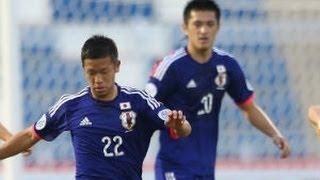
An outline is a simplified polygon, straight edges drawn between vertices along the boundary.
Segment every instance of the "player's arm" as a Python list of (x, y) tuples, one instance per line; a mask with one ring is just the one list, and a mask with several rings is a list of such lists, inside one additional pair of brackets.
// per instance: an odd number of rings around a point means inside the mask
[(282, 135), (271, 120), (263, 110), (256, 104), (252, 101), (252, 102), (244, 104), (239, 106), (246, 116), (250, 123), (262, 132), (273, 139), (274, 142), (278, 147), (281, 151), (281, 157), (284, 158), (288, 157), (290, 153), (290, 149), (287, 141)]
[(33, 126), (32, 126), (29, 128), (25, 129), (11, 137), (10, 139), (0, 146), (0, 158), (1, 160), (15, 155), (24, 151), (25, 150), (30, 148), (31, 147), (41, 139), (34, 134), (33, 130)]
[(13, 135), (6, 129), (8, 128), (5, 128), (0, 122), (0, 139), (6, 141)]
[[(7, 129), (8, 128), (5, 128), (0, 122), (0, 139), (5, 140), (3, 141), (8, 141), (12, 135)], [(22, 152), (24, 156), (27, 156), (31, 154), (31, 149), (27, 149)]]
[(317, 133), (320, 135), (320, 106), (318, 105), (313, 105), (309, 107), (308, 112), (308, 117), (309, 121), (312, 125), (315, 129), (316, 128)]
[(184, 116), (182, 111), (179, 111), (173, 110), (169, 112), (167, 122), (166, 120), (165, 125), (169, 128), (171, 128), (178, 137), (184, 137), (190, 135), (192, 129), (190, 124), (189, 123), (186, 119), (186, 116)]

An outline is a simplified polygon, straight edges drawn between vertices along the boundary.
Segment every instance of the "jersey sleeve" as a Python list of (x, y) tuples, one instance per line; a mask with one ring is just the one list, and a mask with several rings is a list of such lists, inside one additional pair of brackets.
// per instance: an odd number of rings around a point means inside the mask
[(153, 128), (158, 129), (162, 129), (166, 128), (165, 123), (165, 122), (167, 119), (167, 115), (170, 110), (165, 107), (161, 102), (157, 101), (157, 100), (146, 93), (147, 97), (148, 98), (144, 99), (144, 103), (143, 114), (148, 121), (152, 124)]
[(47, 141), (51, 141), (55, 139), (58, 135), (67, 130), (68, 130), (68, 125), (66, 119), (66, 109), (64, 104), (60, 105), (58, 101), (58, 103), (50, 109), (47, 113), (43, 114), (41, 118), (34, 124), (34, 132), (38, 138), (39, 138), (43, 139)]
[(176, 85), (175, 81), (175, 77), (176, 77), (173, 65), (165, 59), (160, 62), (155, 62), (157, 67), (153, 67), (153, 71), (145, 88), (145, 91), (149, 94), (154, 97), (158, 100), (162, 102), (165, 102), (165, 100), (175, 90)]
[(230, 84), (228, 87), (227, 91), (228, 93), (235, 102), (239, 105), (244, 105), (244, 104), (252, 102), (254, 96), (253, 95), (254, 93), (252, 85), (249, 82), (246, 78), (243, 71), (242, 70), (239, 65), (235, 60), (230, 61), (232, 62), (229, 75), (230, 75)]

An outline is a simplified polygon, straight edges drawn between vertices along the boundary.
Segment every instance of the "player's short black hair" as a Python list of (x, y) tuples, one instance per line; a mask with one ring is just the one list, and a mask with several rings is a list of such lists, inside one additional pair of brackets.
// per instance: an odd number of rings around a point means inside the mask
[(86, 41), (82, 47), (81, 52), (81, 56), (82, 66), (84, 63), (85, 59), (95, 59), (109, 57), (113, 60), (116, 61), (118, 61), (118, 51), (115, 43), (112, 39), (102, 35), (93, 35), (93, 36), (86, 40)]
[(218, 22), (220, 22), (220, 20), (221, 12), (219, 7), (216, 2), (215, 2), (212, 0), (192, 0), (188, 2), (184, 9), (183, 14), (183, 19), (185, 24), (187, 24), (190, 17), (191, 11), (211, 11), (215, 12), (216, 16)]

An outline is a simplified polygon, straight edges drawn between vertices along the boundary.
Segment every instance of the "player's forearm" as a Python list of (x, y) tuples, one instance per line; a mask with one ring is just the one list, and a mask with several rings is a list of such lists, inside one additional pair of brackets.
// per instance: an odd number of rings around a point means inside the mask
[(33, 137), (32, 131), (30, 129), (26, 129), (22, 131), (13, 136), (6, 142), (0, 147), (0, 158), (1, 160), (17, 154), (33, 146), (38, 140), (38, 139)]
[(187, 120), (185, 120), (182, 125), (182, 126), (176, 128), (175, 131), (178, 137), (184, 137), (190, 135), (190, 134), (192, 130), (191, 126)]
[(0, 139), (5, 140), (3, 141), (7, 141), (12, 135), (0, 122)]
[(259, 107), (257, 105), (253, 105), (249, 110), (245, 111), (246, 114), (251, 124), (254, 126), (269, 137), (282, 136), (280, 132), (264, 111)]

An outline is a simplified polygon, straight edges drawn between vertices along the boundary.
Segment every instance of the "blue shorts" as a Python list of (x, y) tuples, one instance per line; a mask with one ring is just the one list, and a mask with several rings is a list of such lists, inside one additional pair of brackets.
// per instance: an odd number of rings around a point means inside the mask
[(158, 180), (213, 180), (215, 179), (214, 174), (215, 173), (209, 174), (201, 175), (190, 172), (187, 170), (183, 168), (178, 168), (170, 166), (164, 165), (161, 161), (157, 160), (155, 167), (155, 179)]

